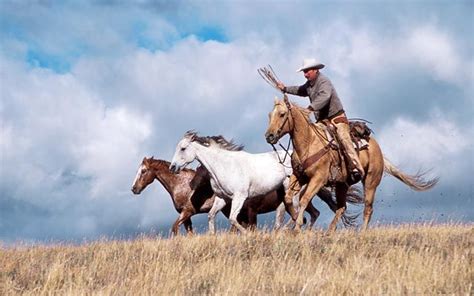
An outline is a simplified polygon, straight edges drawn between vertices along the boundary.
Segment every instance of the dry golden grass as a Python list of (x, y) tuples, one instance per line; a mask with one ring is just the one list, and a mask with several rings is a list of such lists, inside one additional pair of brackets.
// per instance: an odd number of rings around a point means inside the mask
[(73, 295), (95, 294), (106, 295), (195, 295), (209, 294), (230, 295), (331, 295), (356, 294), (360, 295), (445, 294), (468, 295), (473, 292), (473, 255), (474, 227), (470, 225), (454, 225), (420, 225), (375, 228), (365, 233), (339, 231), (331, 237), (323, 236), (321, 231), (308, 231), (298, 234), (285, 232), (273, 233), (260, 231), (246, 235), (224, 233), (216, 236), (206, 235), (168, 239), (142, 237), (133, 241), (103, 241), (77, 246), (42, 246), (5, 248), (0, 250), (0, 295), (25, 294), (42, 295), (46, 294)]

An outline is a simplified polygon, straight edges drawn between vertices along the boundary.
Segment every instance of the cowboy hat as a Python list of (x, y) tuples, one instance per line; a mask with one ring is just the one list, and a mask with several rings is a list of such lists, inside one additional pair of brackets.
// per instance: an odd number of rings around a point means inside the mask
[(305, 71), (304, 70), (315, 68), (313, 69), (320, 69), (324, 68), (325, 65), (318, 62), (313, 58), (309, 58), (311, 59), (304, 59), (303, 64), (304, 65), (295, 72)]

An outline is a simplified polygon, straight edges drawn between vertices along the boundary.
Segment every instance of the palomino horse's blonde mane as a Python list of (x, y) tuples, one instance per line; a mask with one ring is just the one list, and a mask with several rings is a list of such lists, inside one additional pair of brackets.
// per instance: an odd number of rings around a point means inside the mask
[[(304, 116), (308, 123), (313, 129), (313, 130), (324, 138), (324, 140), (327, 140), (326, 133), (326, 128), (324, 125), (316, 123), (311, 121), (310, 116), (313, 111), (310, 110), (306, 108), (302, 107), (295, 103), (287, 101), (290, 104), (291, 108), (294, 108), (304, 115)], [(283, 106), (287, 109), (289, 108), (288, 107), (284, 100), (275, 99), (275, 106), (279, 105)]]

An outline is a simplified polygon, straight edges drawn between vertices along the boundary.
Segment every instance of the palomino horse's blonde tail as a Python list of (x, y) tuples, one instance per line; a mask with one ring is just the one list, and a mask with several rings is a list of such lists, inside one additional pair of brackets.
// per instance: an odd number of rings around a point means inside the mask
[(429, 189), (436, 185), (439, 180), (439, 176), (429, 180), (425, 180), (424, 177), (427, 172), (419, 172), (414, 175), (407, 175), (401, 171), (388, 160), (384, 156), (384, 171), (389, 174), (395, 177), (407, 185), (414, 190), (419, 191), (424, 191)]

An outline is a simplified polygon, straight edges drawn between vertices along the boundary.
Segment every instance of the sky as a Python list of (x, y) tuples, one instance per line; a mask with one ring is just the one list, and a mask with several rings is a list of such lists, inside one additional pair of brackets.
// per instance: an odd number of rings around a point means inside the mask
[[(331, 79), (342, 101), (348, 117), (368, 119), (385, 156), (407, 174), (429, 169), (428, 177), (441, 177), (436, 187), (426, 192), (415, 192), (391, 176), (384, 176), (376, 195), (372, 224), (474, 222), (473, 164), (474, 146), (474, 5), (472, 1), (266, 1), (262, 0), (196, 1), (13, 1), (5, 0), (0, 2), (0, 239), (2, 243), (75, 241), (109, 238), (127, 238), (150, 233), (166, 236), (177, 215), (169, 196), (157, 180), (136, 197), (130, 190), (139, 164), (145, 156), (171, 160), (176, 145), (187, 130), (195, 130), (204, 136), (221, 135), (245, 146), (246, 151), (254, 153), (270, 151), (264, 135), (275, 96), (282, 96), (259, 77), (257, 68), (270, 64), (286, 85), (304, 84), (303, 74), (295, 72), (305, 58), (316, 58), (327, 66), (321, 71)], [(312, 203), (322, 212), (316, 227), (326, 227), (333, 215), (326, 206), (316, 199)], [(195, 228), (202, 233), (207, 230), (207, 216), (193, 218)], [(308, 98), (290, 97), (293, 102), (306, 106)], [(221, 217), (219, 226), (225, 230), (229, 224)], [(261, 221), (272, 222), (273, 214), (267, 214)]]

